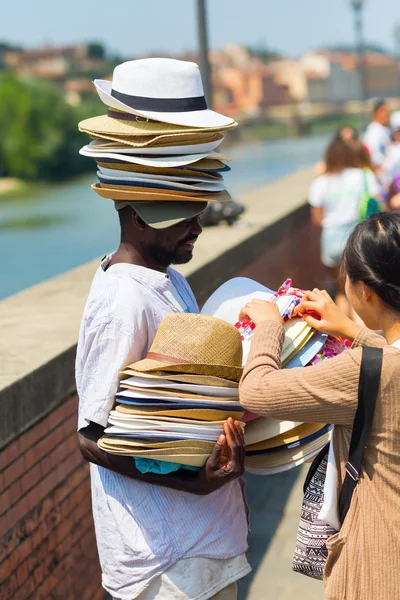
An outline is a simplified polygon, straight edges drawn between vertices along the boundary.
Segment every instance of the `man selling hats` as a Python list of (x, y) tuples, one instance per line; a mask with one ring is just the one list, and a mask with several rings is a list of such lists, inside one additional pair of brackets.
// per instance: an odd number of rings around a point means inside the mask
[[(93, 511), (103, 586), (112, 597), (119, 600), (236, 599), (236, 581), (251, 571), (244, 554), (247, 548), (247, 521), (240, 477), (243, 473), (244, 445), (242, 428), (230, 418), (224, 425), (225, 436), (221, 436), (205, 466), (197, 472), (182, 469), (166, 475), (139, 472), (132, 457), (109, 454), (98, 448), (97, 442), (103, 434), (119, 383), (118, 373), (126, 366), (145, 357), (164, 316), (172, 312), (199, 312), (188, 282), (170, 266), (190, 261), (195, 243), (201, 232), (200, 216), (216, 192), (174, 192), (170, 181), (182, 181), (173, 175), (173, 167), (163, 168), (157, 177), (157, 164), (136, 157), (134, 147), (124, 152), (124, 140), (118, 140), (117, 148), (122, 154), (107, 153), (106, 168), (118, 170), (110, 183), (104, 169), (96, 187), (102, 196), (115, 201), (121, 228), (121, 241), (117, 251), (103, 260), (94, 278), (82, 320), (76, 359), (76, 382), (80, 401), (78, 429), (82, 454), (91, 464)], [(207, 109), (197, 64), (167, 59), (144, 59), (119, 65), (115, 70), (112, 82), (96, 82), (96, 87), (103, 102), (109, 107), (107, 129), (113, 132), (112, 119), (124, 122), (123, 133), (130, 123), (168, 123), (201, 132), (232, 127), (232, 120)], [(179, 166), (193, 164), (204, 180), (209, 166), (225, 166), (212, 151), (178, 159)], [(121, 166), (128, 170), (128, 177), (121, 175)], [(163, 156), (163, 149), (157, 146), (157, 157)], [(136, 180), (147, 179), (142, 185)]]

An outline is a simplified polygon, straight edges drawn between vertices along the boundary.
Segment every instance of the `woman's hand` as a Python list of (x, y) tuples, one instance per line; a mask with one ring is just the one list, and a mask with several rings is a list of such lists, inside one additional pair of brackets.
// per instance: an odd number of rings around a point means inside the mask
[[(307, 291), (304, 296), (301, 302), (293, 311), (292, 316), (298, 316), (303, 318), (307, 324), (317, 330), (336, 336), (341, 336), (350, 339), (354, 339), (358, 334), (362, 327), (355, 323), (340, 310), (325, 290), (314, 289), (313, 291)], [(321, 318), (319, 320), (306, 312), (317, 313)]]
[(253, 321), (256, 325), (264, 321), (273, 321), (281, 325), (284, 323), (283, 319), (280, 314), (278, 307), (276, 303), (262, 300), (255, 299), (246, 304), (244, 308), (240, 311), (239, 320), (240, 322)]
[(224, 424), (224, 435), (220, 436), (205, 466), (200, 473), (202, 481), (202, 488), (203, 492), (208, 493), (217, 489), (223, 485), (242, 475), (244, 470), (245, 444), (243, 430), (239, 422), (229, 418)]

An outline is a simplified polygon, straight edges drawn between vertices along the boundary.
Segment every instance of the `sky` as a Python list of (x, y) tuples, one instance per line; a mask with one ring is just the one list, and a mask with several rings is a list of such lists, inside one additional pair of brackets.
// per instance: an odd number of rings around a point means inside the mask
[[(62, 2), (51, 0), (13, 0), (2, 2), (0, 22), (0, 40), (28, 47), (36, 47), (44, 44), (65, 45), (94, 40), (103, 42), (110, 51), (127, 58), (134, 57), (147, 52), (178, 52), (196, 49), (197, 41), (196, 16), (196, 0), (89, 0), (69, 0)], [(296, 57), (309, 49), (338, 44), (352, 44), (354, 39), (353, 18), (349, 0), (208, 0), (209, 47), (221, 48), (230, 43), (263, 46)], [(365, 36), (368, 41), (378, 43), (394, 50), (394, 25), (400, 23), (400, 0), (365, 0)]]

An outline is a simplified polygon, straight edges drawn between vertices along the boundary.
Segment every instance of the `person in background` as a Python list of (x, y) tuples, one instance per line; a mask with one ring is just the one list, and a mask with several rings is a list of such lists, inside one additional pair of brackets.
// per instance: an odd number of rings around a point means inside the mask
[[(307, 368), (281, 369), (281, 353), (285, 335), (282, 318), (276, 304), (255, 299), (245, 306), (239, 319), (253, 321), (256, 325), (240, 386), (240, 402), (245, 409), (268, 418), (311, 423), (331, 423), (335, 425), (332, 442), (338, 466), (337, 488), (339, 492), (344, 478), (349, 449), (349, 442), (358, 403), (358, 386), (363, 346), (383, 347), (383, 368), (372, 426), (367, 442), (359, 480), (353, 495), (349, 510), (340, 531), (326, 540), (328, 553), (324, 573), (325, 600), (399, 600), (400, 593), (400, 402), (400, 215), (386, 212), (373, 215), (358, 225), (349, 238), (343, 258), (343, 270), (346, 276), (346, 290), (350, 302), (367, 327), (361, 327), (341, 313), (325, 291), (309, 291), (295, 310), (295, 315), (303, 315), (307, 323), (318, 330), (354, 340), (352, 347), (336, 357)], [(306, 311), (320, 314), (319, 321)], [(384, 337), (376, 334), (372, 330), (382, 330)]]
[(381, 171), (387, 150), (390, 144), (391, 136), (391, 131), (389, 127), (390, 117), (390, 111), (385, 101), (383, 100), (379, 100), (374, 104), (372, 120), (365, 131), (363, 139), (364, 143), (370, 154), (373, 166), (378, 172)]
[[(345, 126), (338, 129), (335, 135), (332, 140), (333, 141), (340, 139), (349, 142), (355, 142), (359, 141), (359, 135), (358, 130), (350, 126)], [(316, 175), (320, 175), (326, 172), (326, 164), (324, 160), (321, 160), (314, 165), (313, 170)]]
[(400, 209), (400, 134), (400, 111), (395, 111), (391, 116), (390, 122), (392, 131), (392, 142), (388, 149), (383, 166), (387, 192), (387, 202), (389, 210), (396, 210)]
[(362, 143), (354, 141), (348, 142), (336, 136), (327, 149), (325, 157), (325, 173), (316, 178), (312, 184), (309, 195), (312, 222), (317, 226), (322, 228), (321, 235), (321, 261), (330, 271), (337, 284), (336, 301), (343, 312), (350, 315), (350, 307), (341, 287), (339, 275), (339, 267), (344, 248), (348, 237), (358, 222), (359, 204), (365, 191), (366, 181), (371, 196), (375, 197), (379, 196), (381, 189), (378, 181), (372, 170), (364, 171), (366, 157), (364, 153)]

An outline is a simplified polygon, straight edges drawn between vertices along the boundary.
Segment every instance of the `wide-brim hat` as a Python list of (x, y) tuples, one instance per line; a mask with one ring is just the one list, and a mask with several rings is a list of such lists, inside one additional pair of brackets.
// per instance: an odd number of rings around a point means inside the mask
[(114, 69), (112, 81), (96, 79), (94, 83), (99, 96), (104, 104), (117, 110), (158, 121), (191, 127), (222, 127), (231, 125), (234, 121), (232, 118), (226, 117), (207, 108), (199, 67), (195, 63), (166, 58), (149, 58), (125, 62), (119, 65)]
[(150, 167), (145, 167), (138, 165), (122, 163), (122, 164), (109, 163), (101, 161), (97, 161), (98, 169), (102, 174), (110, 176), (132, 176), (145, 179), (182, 182), (182, 183), (193, 182), (224, 182), (223, 176), (219, 173), (199, 171), (190, 171), (183, 169), (157, 169)]
[(116, 201), (114, 205), (117, 211), (121, 210), (127, 206), (131, 207), (148, 226), (155, 229), (165, 229), (173, 226), (181, 222), (199, 215), (207, 208), (207, 202), (132, 202)]
[(153, 167), (172, 168), (196, 164), (204, 159), (221, 162), (231, 160), (225, 155), (214, 152), (205, 152), (197, 154), (173, 155), (148, 155), (125, 153), (110, 152), (105, 150), (103, 151), (90, 147), (90, 145), (85, 145), (78, 152), (83, 156), (96, 159), (100, 158), (101, 160), (108, 159), (115, 160), (119, 162), (124, 161), (124, 162)]
[(216, 202), (225, 203), (231, 200), (231, 196), (226, 190), (221, 192), (211, 193), (206, 192), (202, 193), (196, 192), (189, 193), (178, 191), (164, 193), (162, 190), (154, 190), (150, 188), (134, 187), (109, 184), (98, 183), (92, 184), (92, 188), (99, 196), (117, 201), (133, 201), (140, 202), (149, 201), (176, 202), (180, 201), (185, 202)]
[(157, 451), (161, 453), (165, 452), (176, 453), (199, 453), (197, 452), (211, 453), (215, 445), (214, 442), (199, 440), (182, 440), (160, 441), (153, 441), (148, 439), (136, 438), (132, 438), (120, 436), (111, 436), (105, 433), (98, 441), (98, 445), (104, 449), (114, 449), (124, 451), (134, 449), (137, 451)]
[(325, 432), (321, 431), (328, 426), (325, 424), (304, 423), (284, 433), (269, 439), (254, 444), (246, 445), (246, 454), (251, 455), (257, 455), (262, 453), (292, 448), (312, 440)]
[(115, 111), (110, 111), (109, 114), (89, 118), (79, 122), (78, 129), (95, 137), (99, 135), (110, 135), (132, 137), (136, 136), (141, 137), (147, 136), (149, 137), (158, 136), (198, 134), (204, 132), (211, 134), (215, 132), (223, 131), (236, 127), (238, 123), (234, 122), (228, 126), (206, 127), (189, 127), (156, 121), (142, 120), (138, 120), (136, 115), (132, 115), (128, 113)]
[(286, 433), (301, 425), (301, 422), (283, 421), (262, 417), (248, 422), (245, 431), (245, 440), (246, 446), (253, 445)]
[(285, 472), (297, 467), (308, 461), (311, 461), (322, 449), (318, 448), (314, 450), (306, 455), (301, 457), (301, 459), (294, 461), (288, 463), (278, 467), (272, 468), (252, 467), (254, 466), (245, 465), (245, 472), (252, 474), (265, 476), (277, 474)]
[(166, 379), (173, 381), (185, 383), (189, 383), (208, 386), (227, 387), (238, 388), (238, 382), (218, 377), (206, 375), (202, 375), (177, 373), (172, 373), (169, 371), (160, 370), (149, 373), (139, 372), (127, 367), (119, 373), (121, 380), (126, 377), (137, 376), (148, 378), (149, 380)]
[(244, 410), (239, 411), (195, 408), (191, 409), (170, 409), (146, 407), (142, 408), (135, 407), (123, 404), (117, 404), (115, 408), (116, 411), (124, 414), (143, 416), (164, 417), (171, 417), (181, 419), (191, 419), (201, 421), (224, 421), (231, 417), (236, 420), (240, 420), (240, 419), (244, 413)]
[(120, 387), (121, 389), (118, 393), (118, 398), (123, 394), (129, 393), (130, 397), (140, 398), (141, 397), (146, 397), (154, 399), (175, 398), (198, 400), (202, 400), (210, 402), (235, 402), (239, 400), (237, 396), (214, 396), (196, 393), (190, 393), (185, 391), (160, 388), (142, 388), (128, 384), (125, 384), (123, 380)]
[(275, 469), (290, 464), (294, 466), (297, 466), (306, 460), (307, 456), (316, 452), (323, 448), (329, 441), (331, 437), (331, 430), (329, 430), (314, 439), (310, 442), (306, 443), (301, 446), (291, 449), (286, 449), (281, 451), (261, 454), (254, 456), (245, 455), (245, 467), (267, 469)]
[(194, 134), (175, 136), (139, 137), (121, 137), (106, 135), (100, 135), (88, 145), (89, 146), (123, 154), (136, 153), (146, 155), (173, 155), (196, 154), (213, 151), (223, 142), (224, 136), (220, 133), (214, 133), (210, 134)]
[(242, 346), (239, 332), (235, 327), (221, 320), (200, 314), (186, 313), (171, 313), (164, 318), (156, 334), (150, 349), (145, 359), (127, 366), (131, 369), (140, 372), (147, 372), (163, 370), (182, 373), (190, 373), (200, 375), (210, 375), (239, 382), (242, 372)]
[(155, 189), (168, 190), (172, 192), (177, 191), (215, 193), (220, 192), (225, 190), (225, 186), (224, 182), (197, 182), (189, 183), (179, 182), (162, 179), (152, 179), (141, 177), (130, 176), (125, 173), (122, 175), (115, 175), (117, 174), (108, 175), (98, 170), (97, 174), (99, 181), (102, 183), (114, 185), (128, 185), (134, 187), (143, 187)]
[(324, 345), (327, 339), (328, 335), (321, 332), (316, 331), (312, 333), (310, 338), (298, 352), (291, 358), (285, 363), (285, 368), (291, 368), (304, 367), (320, 352)]
[(192, 394), (223, 398), (224, 397), (232, 397), (239, 398), (239, 388), (230, 386), (225, 388), (223, 387), (211, 385), (202, 385), (184, 382), (171, 381), (167, 379), (149, 379), (140, 375), (136, 375), (123, 380), (123, 384), (126, 386), (133, 386), (142, 390), (147, 390), (156, 391), (160, 389), (176, 392), (184, 392)]

